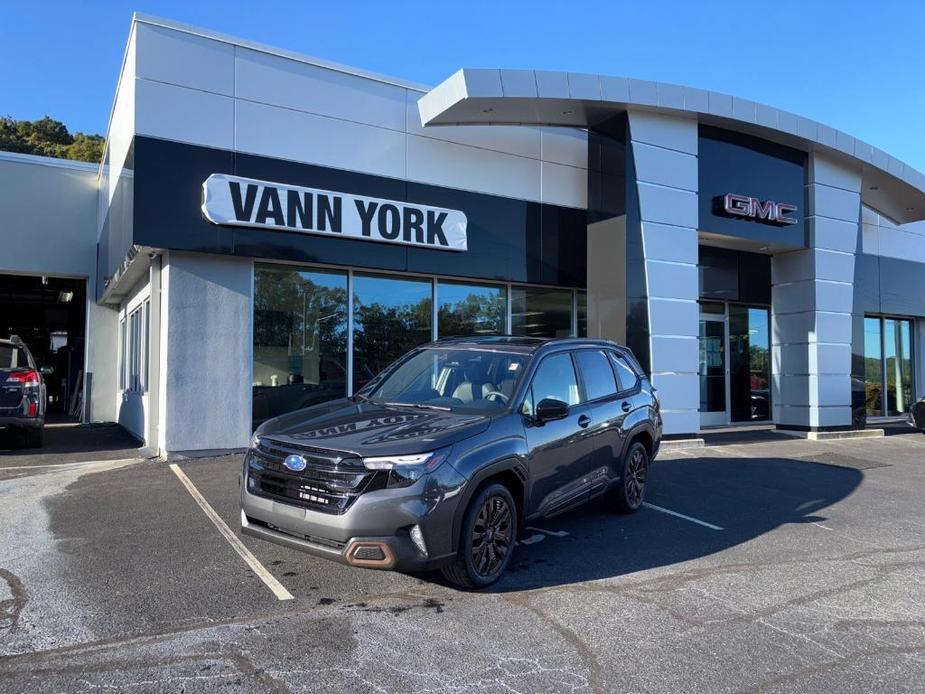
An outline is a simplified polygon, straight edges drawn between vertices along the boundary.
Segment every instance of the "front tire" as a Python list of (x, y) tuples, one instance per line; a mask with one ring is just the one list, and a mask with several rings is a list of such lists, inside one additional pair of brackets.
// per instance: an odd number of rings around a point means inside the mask
[(638, 510), (643, 504), (647, 487), (649, 463), (649, 457), (646, 447), (638, 441), (631, 444), (624, 457), (622, 467), (621, 478), (613, 492), (615, 508), (619, 513), (632, 513)]
[(463, 519), (458, 555), (455, 561), (442, 569), (443, 576), (455, 586), (466, 589), (486, 588), (496, 582), (504, 573), (513, 552), (517, 526), (517, 510), (512, 496), (504, 484), (492, 483), (482, 489), (470, 502)]

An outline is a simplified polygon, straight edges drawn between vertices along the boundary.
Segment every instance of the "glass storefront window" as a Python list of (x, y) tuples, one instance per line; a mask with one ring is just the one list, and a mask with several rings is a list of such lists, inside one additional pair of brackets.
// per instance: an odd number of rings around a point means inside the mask
[(512, 313), (512, 334), (520, 336), (545, 337), (566, 337), (572, 335), (572, 290), (526, 287), (512, 287), (511, 293)]
[(886, 415), (891, 416), (909, 412), (912, 402), (912, 366), (911, 343), (911, 321), (899, 319), (884, 319), (884, 365), (886, 380)]
[(865, 317), (865, 385), (867, 414), (873, 416), (894, 416), (908, 413), (912, 404), (913, 392), (912, 321), (908, 319), (873, 317)]
[[(508, 331), (508, 292), (512, 295), (513, 335), (571, 336), (574, 320), (583, 335), (587, 330), (587, 293), (577, 293), (578, 314), (573, 316), (574, 290), (497, 284), (393, 275), (257, 262), (254, 272), (253, 357), (253, 426), (280, 415), (357, 392), (377, 374), (414, 347), (438, 337), (465, 335), (505, 335)], [(352, 353), (353, 374), (348, 378), (348, 355)], [(347, 318), (352, 304), (353, 324)], [(435, 285), (438, 304), (434, 307)]]
[(441, 280), (437, 284), (438, 307), (438, 337), (444, 337), (466, 335), (498, 335), (506, 333), (506, 292), (504, 286), (468, 284)]
[(432, 281), (425, 279), (417, 279), (355, 273), (353, 287), (354, 393), (395, 360), (411, 349), (432, 339)]
[(877, 318), (865, 317), (864, 322), (865, 387), (866, 413), (871, 416), (881, 416), (883, 408), (882, 391), (883, 372), (882, 365), (881, 319)]
[(346, 395), (347, 305), (347, 272), (315, 271), (278, 265), (257, 265), (255, 269), (253, 349), (253, 423), (255, 427), (268, 418)]

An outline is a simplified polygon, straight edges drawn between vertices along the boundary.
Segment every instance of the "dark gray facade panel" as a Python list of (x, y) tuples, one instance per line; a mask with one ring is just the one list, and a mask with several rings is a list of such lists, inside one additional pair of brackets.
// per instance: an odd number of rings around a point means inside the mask
[(621, 115), (589, 131), (588, 166), (588, 223), (593, 224), (620, 217), (625, 217), (625, 224), (612, 226), (615, 231), (619, 229), (624, 237), (616, 242), (625, 250), (625, 268), (613, 268), (617, 273), (622, 269), (626, 300), (625, 323), (626, 345), (632, 349), (642, 367), (647, 373), (651, 371), (650, 330), (648, 319), (648, 295), (645, 268), (645, 258), (634, 160), (628, 142), (628, 119)]
[[(138, 136), (135, 140), (135, 176), (134, 243), (152, 247), (298, 262), (352, 266), (375, 269), (585, 288), (587, 211), (412, 182)], [(287, 231), (212, 224), (203, 218), (200, 208), (203, 182), (215, 172), (274, 182), (460, 210), (467, 215), (468, 252), (460, 253)]]
[[(777, 247), (802, 248), (807, 247), (805, 216), (807, 212), (805, 185), (807, 155), (799, 151), (745, 135), (707, 126), (700, 126), (698, 148), (699, 184), (699, 228), (703, 231), (740, 238), (757, 244)], [(795, 205), (798, 209), (791, 215), (795, 223), (784, 226), (760, 220), (730, 216), (722, 211), (722, 198), (729, 193), (754, 197), (763, 202), (770, 201)]]
[(699, 249), (699, 259), (698, 263), (700, 286), (699, 296), (704, 299), (733, 301), (744, 303), (769, 305), (771, 301), (771, 257), (767, 255), (701, 245)]
[(925, 277), (925, 264), (907, 260), (861, 253), (856, 256), (856, 265), (854, 291), (855, 305), (860, 306), (862, 313), (879, 313), (913, 317), (925, 317), (925, 292), (922, 288)]

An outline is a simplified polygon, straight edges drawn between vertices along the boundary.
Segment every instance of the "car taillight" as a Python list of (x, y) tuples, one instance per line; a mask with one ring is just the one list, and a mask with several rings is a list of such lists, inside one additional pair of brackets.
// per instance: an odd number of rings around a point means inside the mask
[(7, 375), (7, 383), (21, 383), (25, 387), (36, 387), (40, 384), (39, 373), (34, 370), (29, 370), (27, 371), (21, 371), (13, 372)]
[(26, 416), (31, 417), (36, 417), (38, 413), (38, 403), (33, 400), (29, 400), (26, 410)]

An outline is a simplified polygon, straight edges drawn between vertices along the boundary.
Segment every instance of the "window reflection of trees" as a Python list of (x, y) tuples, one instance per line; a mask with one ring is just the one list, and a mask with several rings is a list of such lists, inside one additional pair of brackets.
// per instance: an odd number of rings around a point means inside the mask
[(440, 337), (481, 334), (490, 335), (499, 335), (505, 333), (506, 311), (506, 301), (501, 289), (485, 288), (478, 294), (476, 289), (460, 301), (442, 302), (439, 307), (438, 332)]

